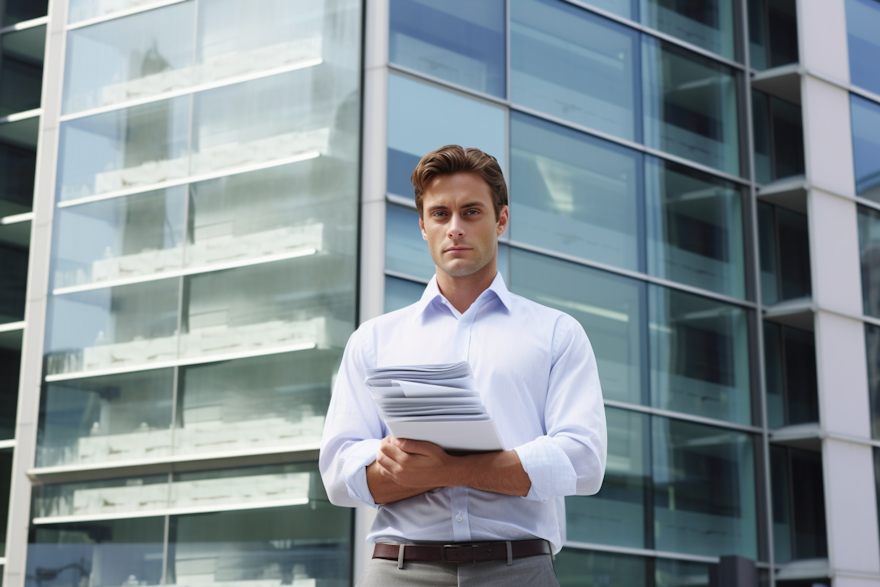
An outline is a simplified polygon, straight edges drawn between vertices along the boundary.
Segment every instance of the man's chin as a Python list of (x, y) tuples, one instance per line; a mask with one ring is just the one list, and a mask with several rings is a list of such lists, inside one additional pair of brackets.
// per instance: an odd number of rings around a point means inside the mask
[(484, 268), (486, 265), (478, 266), (472, 263), (452, 263), (450, 264), (445, 264), (442, 266), (438, 266), (440, 270), (452, 277), (466, 277), (475, 274)]

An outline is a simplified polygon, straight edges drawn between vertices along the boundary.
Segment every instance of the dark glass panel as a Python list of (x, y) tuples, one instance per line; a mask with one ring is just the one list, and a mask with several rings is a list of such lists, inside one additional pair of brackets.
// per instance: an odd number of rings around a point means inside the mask
[(880, 4), (875, 0), (846, 0), (846, 9), (850, 73), (851, 83), (880, 95), (880, 34)]
[(758, 557), (754, 457), (753, 438), (747, 434), (704, 425), (654, 416), (652, 420), (655, 544), (662, 550), (710, 556), (723, 552), (754, 559)]
[(782, 299), (792, 299), (811, 296), (811, 276), (809, 246), (809, 238), (807, 216), (784, 208), (776, 208), (778, 230), (780, 279)]
[(140, 585), (159, 585), (162, 576), (165, 517), (150, 517), (133, 519), (93, 521), (65, 524), (32, 526), (28, 548), (26, 578), (26, 587), (68, 587), (72, 585), (88, 585), (92, 587), (113, 587), (134, 582)]
[(462, 86), (501, 97), (505, 97), (505, 4), (503, 0), (485, 0), (478, 2), (463, 0), (449, 0), (439, 3), (422, 0), (390, 0), (390, 18), (389, 57), (392, 62)]
[(858, 206), (859, 241), (863, 305), (863, 311), (866, 315), (880, 318), (880, 211), (862, 206)]
[[(852, 124), (854, 167), (857, 195), (880, 203), (880, 104), (865, 99), (854, 94), (850, 94)], [(880, 63), (879, 57), (876, 63)]]
[(645, 493), (649, 483), (650, 467), (647, 447), (648, 437), (648, 415), (609, 407), (606, 411), (608, 434), (608, 457), (602, 489), (595, 495), (587, 497), (575, 496), (566, 498), (567, 538), (576, 542), (596, 543), (639, 548), (645, 548)]
[(773, 138), (774, 179), (777, 179), (804, 174), (804, 149), (802, 112), (800, 106), (772, 96), (770, 100), (772, 112)]
[(774, 520), (775, 559), (782, 563), (797, 560), (827, 558), (825, 508), (821, 453), (779, 446), (771, 446), (771, 474)]
[(19, 121), (0, 125), (0, 218), (7, 216), (29, 212), (32, 208), (35, 180), (37, 143), (40, 118), (35, 117)]
[(14, 439), (15, 433), (21, 354), (18, 349), (4, 348), (0, 345), (0, 371), (3, 375), (0, 385), (0, 440)]
[(761, 286), (761, 295), (763, 304), (768, 305), (775, 304), (780, 299), (778, 277), (778, 247), (775, 211), (776, 207), (764, 202), (758, 202), (758, 221), (759, 251)]
[(11, 479), (13, 452), (10, 448), (6, 450), (0, 450), (0, 558), (5, 556), (7, 528), (10, 500)]
[(29, 252), (28, 248), (0, 242), (0, 324), (24, 320)]
[(48, 15), (47, 14), (49, 0), (5, 0), (5, 11), (3, 17), (3, 26), (7, 26)]
[(774, 558), (780, 562), (789, 562), (793, 557), (792, 530), (793, 526), (791, 505), (792, 495), (791, 480), (792, 482), (788, 450), (786, 447), (770, 445), (770, 467), (773, 522)]
[(0, 35), (0, 116), (40, 108), (46, 33), (46, 26), (38, 26)]
[(762, 92), (752, 89), (752, 122), (754, 138), (754, 162), (755, 168), (754, 172), (755, 182), (763, 184), (770, 183), (773, 179), (771, 130), (769, 96)]
[(875, 439), (880, 439), (880, 326), (865, 323), (866, 347), (867, 362), (868, 368), (869, 394), (871, 410), (872, 437)]
[(788, 326), (783, 326), (765, 321), (764, 326), (765, 352), (765, 362), (767, 382), (768, 425), (772, 428), (819, 421), (816, 360), (814, 337), (813, 333)]
[(710, 564), (670, 559), (657, 558), (655, 562), (655, 587), (710, 587)]
[(554, 567), (561, 587), (646, 587), (648, 578), (647, 559), (637, 556), (564, 548), (556, 557)]
[(782, 326), (774, 322), (764, 321), (763, 327), (764, 343), (767, 424), (771, 429), (786, 426), (785, 381), (785, 366), (783, 358)]
[(751, 67), (761, 70), (798, 62), (798, 49), (796, 5), (794, 0), (748, 0), (749, 43)]

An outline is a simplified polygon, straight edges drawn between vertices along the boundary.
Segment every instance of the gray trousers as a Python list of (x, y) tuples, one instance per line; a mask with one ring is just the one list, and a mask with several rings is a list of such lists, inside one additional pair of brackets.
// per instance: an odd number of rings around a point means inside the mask
[(372, 559), (355, 587), (400, 587), (413, 586), (438, 587), (560, 587), (549, 554), (515, 559), (510, 567), (505, 560), (472, 563), (416, 562), (405, 561), (403, 569), (399, 569), (397, 561), (382, 559)]

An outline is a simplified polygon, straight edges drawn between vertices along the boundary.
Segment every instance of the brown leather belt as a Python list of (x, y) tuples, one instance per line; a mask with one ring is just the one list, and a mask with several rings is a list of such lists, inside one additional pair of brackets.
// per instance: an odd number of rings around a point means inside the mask
[(549, 543), (545, 540), (534, 539), (506, 542), (465, 543), (442, 545), (404, 545), (402, 559), (399, 544), (376, 544), (372, 558), (377, 558), (400, 561), (437, 562), (459, 563), (498, 560), (507, 560), (509, 555), (508, 548), (510, 543), (510, 559), (552, 554)]

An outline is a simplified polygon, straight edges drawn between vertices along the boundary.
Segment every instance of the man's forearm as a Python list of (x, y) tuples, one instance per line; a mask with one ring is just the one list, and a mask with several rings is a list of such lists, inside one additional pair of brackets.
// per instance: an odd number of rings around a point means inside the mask
[(503, 451), (455, 457), (451, 464), (451, 484), (470, 487), (480, 490), (516, 496), (526, 496), (531, 488), (531, 481), (524, 469), (515, 450)]
[(366, 467), (366, 474), (368, 487), (375, 503), (378, 504), (386, 504), (402, 500), (426, 492), (433, 487), (412, 487), (401, 485), (388, 476), (382, 473), (382, 469), (377, 462), (373, 462), (372, 464)]

